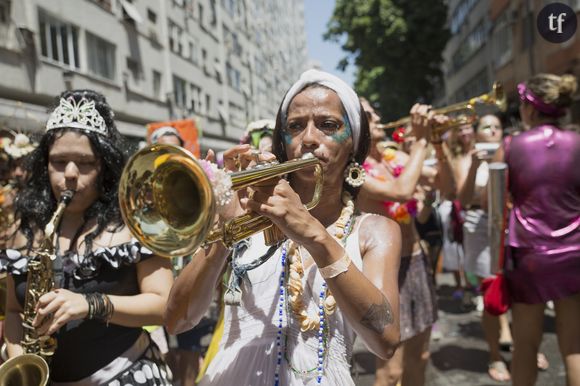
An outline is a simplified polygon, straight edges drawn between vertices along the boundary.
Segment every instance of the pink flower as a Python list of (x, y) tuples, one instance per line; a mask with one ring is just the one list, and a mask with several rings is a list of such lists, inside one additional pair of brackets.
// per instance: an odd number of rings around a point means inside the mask
[(394, 167), (393, 172), (394, 177), (399, 177), (401, 174), (403, 170), (403, 166), (402, 165), (398, 165)]

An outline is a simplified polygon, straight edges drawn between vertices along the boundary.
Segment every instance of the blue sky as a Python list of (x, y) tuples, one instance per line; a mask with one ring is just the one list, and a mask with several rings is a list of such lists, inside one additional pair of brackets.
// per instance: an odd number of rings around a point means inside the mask
[(309, 58), (318, 62), (325, 71), (335, 74), (352, 86), (354, 82), (354, 66), (349, 66), (345, 72), (336, 69), (337, 64), (345, 55), (338, 43), (324, 41), (322, 36), (326, 30), (326, 26), (332, 14), (334, 8), (335, 0), (304, 0), (307, 37), (307, 43)]

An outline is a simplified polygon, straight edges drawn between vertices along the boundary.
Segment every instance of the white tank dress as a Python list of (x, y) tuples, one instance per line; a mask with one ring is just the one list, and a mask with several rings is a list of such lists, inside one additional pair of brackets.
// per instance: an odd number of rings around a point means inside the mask
[[(281, 247), (271, 258), (259, 267), (248, 272), (248, 278), (243, 280), (241, 305), (237, 306), (225, 306), (224, 315), (224, 331), (218, 352), (209, 366), (201, 386), (218, 385), (231, 386), (229, 385), (251, 386), (274, 385), (278, 350), (276, 344), (279, 317), (278, 312), (281, 265)], [(317, 385), (317, 371), (311, 371), (304, 375), (298, 373), (290, 368), (290, 364), (295, 370), (308, 370), (316, 368), (318, 360), (318, 331), (302, 333), (291, 311), (286, 306), (283, 315), (283, 329), (286, 339), (282, 339), (282, 360), (279, 372), (280, 386)], [(335, 313), (328, 317), (329, 337), (322, 381), (322, 385), (342, 386), (354, 385), (350, 372), (350, 361), (355, 334), (338, 307)], [(323, 280), (314, 263), (303, 273), (304, 299), (310, 299), (307, 303), (308, 315), (316, 315), (318, 311), (318, 295), (321, 291)], [(251, 237), (250, 247), (240, 259), (240, 263), (247, 263), (262, 255), (267, 251), (262, 233)], [(358, 225), (347, 239), (346, 249), (353, 263), (362, 271), (362, 260), (359, 247)]]

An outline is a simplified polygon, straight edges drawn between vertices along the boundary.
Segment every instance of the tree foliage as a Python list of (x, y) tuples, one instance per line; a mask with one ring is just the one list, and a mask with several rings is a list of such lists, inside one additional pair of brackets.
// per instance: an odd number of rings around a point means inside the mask
[(442, 52), (449, 38), (449, 32), (446, 28), (447, 7), (444, 0), (337, 0), (333, 15), (328, 24), (325, 39), (340, 42), (347, 55), (337, 66), (342, 69), (351, 64), (356, 65), (356, 75), (355, 88), (359, 94), (367, 97), (379, 110), (384, 118), (389, 119), (407, 115), (412, 104), (418, 101), (428, 102), (432, 100), (434, 89), (441, 78)]

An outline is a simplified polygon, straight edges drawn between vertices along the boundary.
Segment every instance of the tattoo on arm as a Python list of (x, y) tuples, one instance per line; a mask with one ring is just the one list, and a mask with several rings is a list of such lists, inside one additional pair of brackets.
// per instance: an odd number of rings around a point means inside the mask
[(369, 307), (367, 311), (361, 320), (361, 324), (366, 327), (375, 332), (381, 334), (386, 326), (393, 323), (393, 316), (392, 307), (384, 296), (382, 304), (373, 304)]

